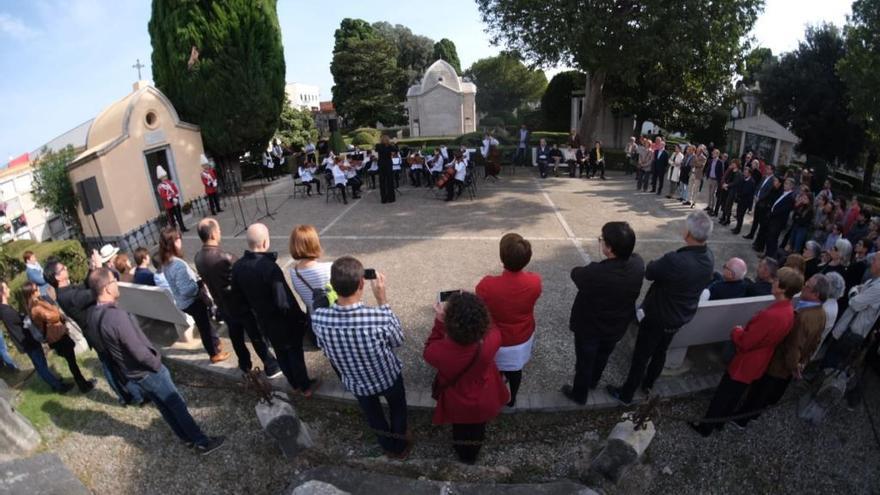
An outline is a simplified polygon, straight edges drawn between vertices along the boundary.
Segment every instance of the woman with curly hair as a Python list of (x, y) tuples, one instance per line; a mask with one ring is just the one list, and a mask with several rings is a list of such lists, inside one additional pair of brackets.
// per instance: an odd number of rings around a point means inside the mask
[(455, 450), (460, 460), (472, 465), (476, 460), (485, 437), (486, 423), (497, 416), (509, 399), (509, 392), (503, 382), (495, 361), (495, 356), (501, 344), (500, 330), (490, 324), (489, 312), (481, 299), (473, 293), (463, 292), (451, 296), (445, 304), (439, 303), (435, 305), (435, 323), (431, 334), (426, 342), (423, 355), (426, 362), (438, 370), (433, 387), (433, 396), (437, 402), (432, 420), (434, 424), (452, 424), (452, 432)]

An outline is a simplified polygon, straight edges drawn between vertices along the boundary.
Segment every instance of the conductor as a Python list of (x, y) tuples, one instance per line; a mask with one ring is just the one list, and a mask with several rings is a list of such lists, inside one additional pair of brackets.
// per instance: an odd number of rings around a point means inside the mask
[(379, 181), (381, 203), (391, 203), (395, 202), (395, 193), (394, 174), (392, 168), (392, 153), (397, 152), (399, 148), (394, 144), (392, 144), (388, 135), (382, 135), (380, 143), (376, 145), (376, 151), (378, 155)]

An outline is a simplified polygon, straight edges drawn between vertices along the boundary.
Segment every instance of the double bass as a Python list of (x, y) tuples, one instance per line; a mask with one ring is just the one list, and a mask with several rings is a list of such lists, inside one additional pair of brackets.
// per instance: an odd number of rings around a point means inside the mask
[(456, 172), (454, 166), (449, 166), (444, 169), (442, 174), (435, 184), (438, 189), (443, 189), (449, 182), (449, 181), (453, 180)]
[(497, 146), (490, 146), (488, 155), (485, 166), (485, 173), (486, 177), (497, 177), (501, 170), (501, 152)]

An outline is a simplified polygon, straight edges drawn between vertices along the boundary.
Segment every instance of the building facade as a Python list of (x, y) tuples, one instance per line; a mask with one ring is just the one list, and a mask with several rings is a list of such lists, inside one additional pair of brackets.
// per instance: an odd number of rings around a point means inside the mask
[(285, 86), (285, 91), (291, 104), (296, 107), (303, 108), (311, 110), (315, 110), (319, 108), (320, 100), (320, 89), (318, 86), (299, 83), (290, 83)]
[(406, 106), (408, 113), (410, 136), (455, 136), (475, 131), (479, 123), (475, 105), (476, 85), (459, 77), (454, 68), (444, 60), (437, 60), (427, 69), (421, 82), (408, 88)]

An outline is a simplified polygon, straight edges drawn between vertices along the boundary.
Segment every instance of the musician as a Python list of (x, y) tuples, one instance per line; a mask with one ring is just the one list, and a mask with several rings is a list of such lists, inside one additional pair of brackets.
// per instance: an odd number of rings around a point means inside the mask
[(467, 164), (469, 165), (471, 160), (470, 155), (470, 153), (467, 148), (465, 144), (461, 144), (458, 152), (461, 156), (463, 161)]
[(336, 156), (331, 150), (328, 155), (324, 158), (321, 164), (321, 168), (326, 171), (330, 170), (335, 162)]
[(372, 152), (366, 154), (366, 160), (363, 166), (367, 168), (367, 175), (370, 181), (370, 189), (376, 189), (376, 177), (379, 171), (378, 162), (377, 156)]
[(444, 164), (443, 158), (439, 149), (435, 149), (433, 155), (426, 161), (426, 165), (429, 167), (429, 171), (431, 175), (431, 180), (434, 184), (439, 179), (443, 172)]
[(316, 148), (315, 144), (310, 140), (309, 141), (304, 148), (303, 151), (306, 162), (311, 157), (312, 162), (317, 163)]
[(203, 153), (200, 158), (201, 160), (202, 171), (200, 175), (201, 180), (204, 186), (210, 209), (211, 215), (215, 215), (218, 213), (223, 211), (220, 207), (218, 197), (218, 183), (216, 173), (212, 167), (206, 156)]
[(452, 159), (451, 154), (448, 149), (446, 145), (441, 145), (440, 148), (440, 153), (443, 158), (444, 164), (448, 164), (452, 162), (451, 157)]
[(558, 147), (556, 143), (552, 143), (549, 155), (551, 161), (553, 165), (554, 175), (558, 175), (558, 168), (559, 164), (563, 161), (564, 156), (562, 152)]
[(536, 150), (536, 159), (540, 174), (541, 178), (547, 178), (547, 173), (548, 163), (550, 159), (550, 150), (546, 143), (546, 139), (541, 138), (538, 147)]
[(605, 160), (601, 142), (602, 141), (596, 140), (593, 147), (590, 152), (590, 169), (589, 178), (594, 177), (597, 171), (600, 171), (600, 176), (601, 180), (606, 180), (605, 173)]
[[(416, 150), (408, 159), (410, 166), (409, 176), (411, 184), (415, 187), (421, 187), (422, 182), (422, 178), (425, 174), (424, 167), (424, 158), (422, 155), (420, 150)], [(426, 176), (424, 181), (429, 182), (429, 180)]]
[(263, 168), (265, 169), (264, 173), (264, 177), (268, 179), (271, 177), (273, 168), (275, 166), (271, 150), (271, 146), (263, 152), (262, 160)]
[(520, 129), (518, 133), (518, 145), (516, 155), (516, 163), (523, 165), (525, 160), (528, 149), (528, 145), (530, 136), (530, 132), (525, 124), (522, 124)]
[(317, 188), (317, 194), (322, 196), (321, 189), (321, 184), (317, 177), (317, 165), (311, 155), (308, 159), (306, 163), (298, 167), (298, 174), (303, 184), (305, 184), (307, 196), (311, 196), (311, 184), (315, 184)]
[(168, 178), (168, 174), (162, 165), (156, 166), (156, 175), (160, 182), (157, 186), (157, 191), (162, 200), (163, 204), (168, 220), (168, 224), (172, 226), (177, 226), (180, 232), (187, 232), (182, 217), (180, 201), (180, 193), (176, 184)]
[(359, 175), (360, 170), (362, 170), (364, 165), (362, 161), (360, 162), (355, 161), (351, 162), (345, 161), (343, 170), (344, 170), (346, 176), (347, 184), (351, 187), (353, 199), (358, 199), (361, 197), (360, 192), (362, 181)]
[[(454, 176), (452, 180), (447, 180), (445, 185), (446, 191), (446, 197), (444, 201), (452, 201), (455, 194), (455, 197), (460, 196), (463, 189), (467, 171), (467, 165), (462, 159), (461, 155), (456, 154), (454, 161), (451, 165), (451, 167), (454, 171)], [(454, 194), (457, 187), (458, 193)]]
[(270, 171), (269, 179), (274, 181), (278, 178), (281, 166), (284, 161), (284, 152), (278, 139), (275, 139), (272, 148), (272, 156), (273, 166)]
[(334, 157), (334, 163), (329, 169), (330, 174), (332, 175), (334, 187), (339, 189), (343, 198), (343, 203), (347, 204), (346, 188), (348, 179), (347, 180), (346, 169), (347, 167), (341, 156)]
[(500, 170), (500, 165), (497, 147), (499, 143), (497, 139), (487, 132), (484, 136), (481, 149), (481, 152), (485, 162), (484, 171), (485, 169), (485, 178), (492, 177), (496, 179)]
[(398, 150), (392, 154), (392, 168), (394, 179), (395, 189), (399, 189), (400, 183), (400, 179), (402, 168), (402, 159)]
[(396, 145), (392, 144), (388, 135), (383, 134), (381, 138), (380, 143), (376, 145), (375, 149), (378, 155), (379, 183), (381, 203), (393, 203), (395, 200), (395, 185), (394, 160), (393, 155), (397, 155), (399, 160), (399, 151)]
[(587, 175), (587, 165), (589, 158), (589, 156), (584, 145), (582, 143), (577, 149), (575, 156), (575, 163), (570, 165), (570, 177), (575, 177), (575, 169), (577, 169), (578, 177), (580, 178)]

